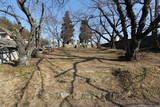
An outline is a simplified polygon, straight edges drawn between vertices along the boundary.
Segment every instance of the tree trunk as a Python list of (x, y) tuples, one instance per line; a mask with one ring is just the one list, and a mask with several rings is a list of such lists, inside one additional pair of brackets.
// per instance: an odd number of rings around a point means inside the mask
[(23, 52), (20, 52), (19, 54), (19, 58), (18, 65), (22, 66), (23, 64), (23, 66), (26, 65), (24, 66), (30, 65), (31, 57), (32, 53), (35, 48), (33, 47), (31, 47), (31, 48)]
[(160, 44), (158, 36), (158, 32), (156, 28), (152, 33), (152, 34), (154, 41), (153, 48), (158, 49), (160, 48)]
[[(160, 47), (160, 45), (158, 37), (158, 28), (156, 28), (152, 33), (153, 38), (154, 36), (155, 45), (154, 43), (154, 48), (158, 49), (157, 48), (159, 49)], [(158, 15), (159, 11), (159, 0), (155, 0), (155, 11), (154, 9), (155, 13), (155, 17), (154, 15), (155, 19)]]
[(57, 40), (58, 44), (58, 49), (60, 46), (60, 40)]
[(110, 48), (115, 49), (116, 47), (115, 42), (112, 42), (112, 47)]
[(111, 50), (112, 49), (116, 48), (115, 41), (116, 40), (111, 40), (110, 45)]
[(19, 57), (18, 65), (21, 66), (25, 66), (30, 65), (30, 58), (31, 60), (30, 56), (26, 55), (22, 56)]
[(100, 49), (101, 47), (101, 45), (99, 41), (97, 44), (97, 48)]
[(143, 40), (134, 38), (129, 42), (128, 43), (129, 45), (127, 46), (129, 46), (126, 52), (126, 59), (131, 61), (136, 60), (138, 60), (137, 55), (139, 51), (141, 43), (141, 41)]
[(65, 42), (63, 42), (62, 47), (65, 47)]
[(87, 48), (87, 44), (85, 40), (84, 42), (81, 43), (83, 48)]
[(157, 48), (160, 49), (160, 38), (159, 40), (158, 35), (155, 39)]
[(91, 44), (92, 49), (94, 47), (92, 39), (90, 42)]
[(33, 54), (33, 50), (36, 49), (35, 44), (34, 46), (35, 42), (33, 38), (33, 42), (32, 40), (31, 42), (27, 47), (27, 49), (25, 45), (18, 44), (18, 48), (19, 58), (17, 65), (20, 66), (18, 65), (23, 66), (30, 65), (31, 55)]

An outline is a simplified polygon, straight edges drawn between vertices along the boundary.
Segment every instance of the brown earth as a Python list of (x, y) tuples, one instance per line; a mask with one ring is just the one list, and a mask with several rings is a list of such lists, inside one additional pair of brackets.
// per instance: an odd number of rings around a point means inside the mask
[(141, 60), (139, 61), (130, 62), (121, 60), (117, 57), (124, 55), (124, 51), (120, 50), (108, 49), (55, 49), (55, 51), (51, 53), (41, 55), (40, 54), (41, 58), (37, 58), (32, 60), (32, 65), (27, 67), (16, 67), (9, 65), (0, 65), (0, 103), (1, 107), (71, 107), (100, 107), (121, 106), (144, 105), (160, 105), (160, 53), (143, 52), (139, 54)]

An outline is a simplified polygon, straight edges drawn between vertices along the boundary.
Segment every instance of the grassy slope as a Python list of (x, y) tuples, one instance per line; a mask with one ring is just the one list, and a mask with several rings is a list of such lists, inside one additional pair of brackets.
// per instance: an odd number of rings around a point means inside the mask
[[(85, 106), (97, 106), (99, 105), (104, 106), (115, 105), (138, 104), (160, 104), (160, 53), (140, 53), (141, 60), (136, 62), (119, 61), (118, 57), (124, 54), (124, 52), (120, 50), (115, 50), (111, 49), (107, 50), (89, 49), (57, 49), (52, 53), (45, 55), (41, 55), (44, 57), (41, 59), (33, 59), (33, 65), (29, 67), (14, 67), (7, 65), (0, 65), (0, 83), (3, 87), (0, 90), (0, 96), (3, 100), (0, 103), (1, 105), (14, 106), (12, 105), (27, 106), (38, 106), (42, 107), (46, 105), (51, 107), (61, 105), (70, 106), (70, 104), (74, 105)], [(37, 67), (34, 66), (38, 60), (41, 63), (37, 63)], [(9, 88), (6, 90), (4, 89)]]

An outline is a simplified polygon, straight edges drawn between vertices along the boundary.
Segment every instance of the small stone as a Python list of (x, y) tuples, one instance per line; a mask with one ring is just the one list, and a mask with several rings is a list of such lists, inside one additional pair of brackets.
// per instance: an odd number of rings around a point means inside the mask
[(70, 93), (65, 92), (61, 92), (60, 94), (62, 98), (64, 98), (70, 95)]

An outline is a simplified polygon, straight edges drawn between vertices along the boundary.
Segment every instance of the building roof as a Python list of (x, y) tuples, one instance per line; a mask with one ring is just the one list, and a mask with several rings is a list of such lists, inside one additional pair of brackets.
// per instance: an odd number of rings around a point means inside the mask
[(7, 33), (2, 29), (0, 27), (0, 36), (2, 36), (6, 35), (6, 38), (1, 38), (0, 41), (0, 47), (5, 47), (16, 48), (17, 46), (16, 42), (13, 40), (9, 39), (9, 37), (7, 37)]
[(16, 42), (13, 40), (4, 39), (0, 39), (0, 47), (11, 47), (16, 48), (17, 46)]
[(5, 31), (0, 28), (0, 35), (5, 34), (7, 34)]

